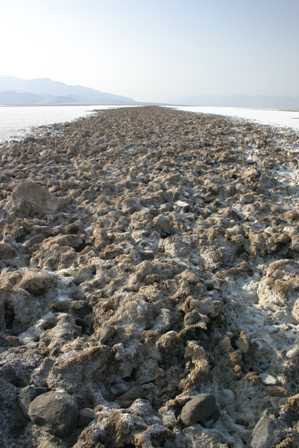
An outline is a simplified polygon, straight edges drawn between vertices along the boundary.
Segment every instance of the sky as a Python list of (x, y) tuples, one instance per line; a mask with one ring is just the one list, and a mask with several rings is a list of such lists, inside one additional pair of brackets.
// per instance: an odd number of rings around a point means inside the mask
[(299, 97), (299, 0), (44, 0), (0, 0), (0, 28), (1, 58), (0, 75), (8, 75), (26, 78), (49, 78), (73, 84), (81, 84), (107, 92), (123, 95), (146, 101), (182, 102), (198, 98), (203, 95), (224, 96), (247, 95), (286, 96)]

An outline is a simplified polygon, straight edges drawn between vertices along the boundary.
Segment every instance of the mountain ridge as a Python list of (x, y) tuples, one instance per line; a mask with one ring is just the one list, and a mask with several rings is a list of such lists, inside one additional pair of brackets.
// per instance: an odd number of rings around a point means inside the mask
[(68, 105), (92, 104), (111, 105), (129, 105), (136, 104), (134, 99), (124, 96), (104, 92), (91, 88), (79, 85), (71, 85), (58, 81), (51, 80), (50, 78), (40, 78), (28, 80), (9, 76), (0, 76), (0, 105), (59, 105), (63, 104)]

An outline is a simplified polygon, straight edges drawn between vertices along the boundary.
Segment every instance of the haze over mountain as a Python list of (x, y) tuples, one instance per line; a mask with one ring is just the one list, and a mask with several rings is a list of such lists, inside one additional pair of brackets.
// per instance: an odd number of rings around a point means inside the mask
[(80, 104), (123, 105), (131, 105), (136, 103), (132, 98), (126, 97), (103, 92), (90, 88), (78, 85), (69, 85), (62, 82), (54, 81), (48, 78), (27, 80), (13, 77), (0, 76), (0, 105), (58, 105), (65, 104), (76, 105)]
[[(46, 78), (26, 80), (14, 77), (0, 76), (0, 105), (78, 105), (82, 104), (97, 105), (133, 105), (138, 103), (134, 99), (127, 97), (99, 91), (95, 89), (78, 85), (71, 85)], [(209, 95), (189, 96), (181, 96), (168, 102), (170, 104), (209, 106), (263, 108), (282, 109), (299, 109), (299, 97), (283, 96), (247, 95), (234, 95), (226, 96), (213, 94)], [(153, 104), (144, 102), (143, 104)]]

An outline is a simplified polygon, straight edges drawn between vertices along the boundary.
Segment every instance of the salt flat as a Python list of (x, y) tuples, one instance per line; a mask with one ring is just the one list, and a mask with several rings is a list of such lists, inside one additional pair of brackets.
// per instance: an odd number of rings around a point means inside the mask
[(286, 127), (299, 130), (299, 111), (266, 110), (260, 109), (241, 108), (233, 107), (225, 107), (191, 106), (175, 106), (176, 109), (184, 111), (212, 114), (241, 118), (254, 121), (261, 124), (274, 126), (277, 127)]
[(50, 125), (56, 123), (60, 123), (73, 120), (91, 113), (95, 110), (104, 110), (116, 108), (124, 106), (97, 105), (81, 106), (76, 105), (74, 106), (24, 106), (18, 107), (4, 106), (0, 107), (0, 142), (13, 138), (21, 138), (26, 136), (30, 132), (32, 128)]

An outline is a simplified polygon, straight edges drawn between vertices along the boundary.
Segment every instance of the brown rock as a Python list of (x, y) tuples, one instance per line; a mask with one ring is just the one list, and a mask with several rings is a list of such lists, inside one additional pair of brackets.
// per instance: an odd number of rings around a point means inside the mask
[(47, 293), (48, 290), (56, 285), (56, 278), (45, 271), (35, 272), (37, 271), (26, 271), (21, 281), (18, 286), (23, 289), (36, 296)]
[(21, 216), (25, 216), (44, 215), (55, 213), (58, 209), (60, 205), (59, 200), (54, 196), (50, 194), (48, 190), (37, 182), (25, 181), (18, 184), (14, 190), (12, 196), (13, 203), (18, 212)]

